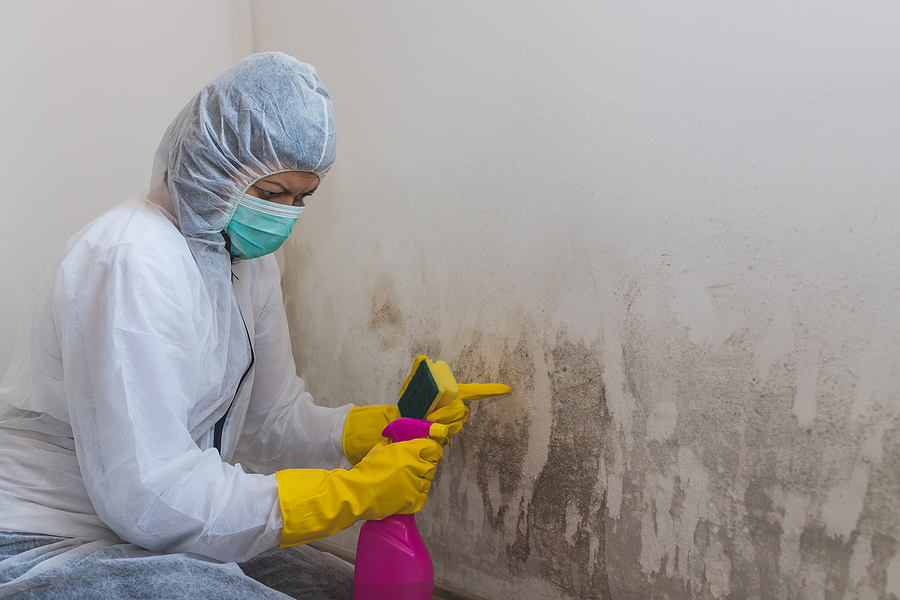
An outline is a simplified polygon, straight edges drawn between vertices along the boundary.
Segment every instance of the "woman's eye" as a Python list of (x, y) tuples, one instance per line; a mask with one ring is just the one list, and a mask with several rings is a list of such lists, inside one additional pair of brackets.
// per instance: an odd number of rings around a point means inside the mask
[(269, 199), (274, 196), (276, 195), (276, 193), (266, 190), (259, 188), (263, 199)]

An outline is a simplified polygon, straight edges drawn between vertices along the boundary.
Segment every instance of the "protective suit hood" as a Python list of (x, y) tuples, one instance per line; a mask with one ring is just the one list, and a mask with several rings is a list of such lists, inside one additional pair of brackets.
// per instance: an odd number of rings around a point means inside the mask
[(295, 170), (316, 173), (320, 179), (328, 172), (335, 159), (335, 132), (332, 100), (314, 68), (282, 53), (271, 52), (250, 55), (231, 66), (208, 84), (185, 106), (166, 131), (156, 153), (151, 180), (150, 197), (172, 211), (181, 232), (189, 240), (206, 244), (190, 244), (199, 264), (204, 246), (224, 247), (221, 235), (236, 208), (236, 196), (257, 180), (277, 172)]

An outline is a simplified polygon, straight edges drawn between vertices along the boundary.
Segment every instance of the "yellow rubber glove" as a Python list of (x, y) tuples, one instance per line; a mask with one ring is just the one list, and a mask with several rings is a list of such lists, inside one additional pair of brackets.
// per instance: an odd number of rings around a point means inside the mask
[(349, 462), (354, 465), (358, 463), (378, 444), (386, 440), (381, 433), (389, 423), (400, 417), (400, 410), (395, 405), (369, 405), (367, 406), (357, 406), (351, 409), (346, 418), (343, 431), (342, 444), (344, 454)]
[(444, 458), (442, 448), (435, 440), (424, 438), (401, 442), (377, 444), (352, 470), (289, 469), (276, 472), (283, 523), (280, 547), (294, 546), (323, 538), (343, 530), (359, 520), (382, 519), (393, 514), (411, 514), (423, 508), (436, 470), (436, 464)]
[(449, 437), (437, 440), (445, 447), (449, 442), (450, 437), (461, 431), (470, 411), (464, 401), (481, 399), (511, 393), (511, 388), (507, 385), (495, 383), (482, 384), (478, 383), (470, 383), (466, 384), (458, 384), (459, 392), (448, 405), (434, 409), (424, 417), (427, 421), (449, 425)]

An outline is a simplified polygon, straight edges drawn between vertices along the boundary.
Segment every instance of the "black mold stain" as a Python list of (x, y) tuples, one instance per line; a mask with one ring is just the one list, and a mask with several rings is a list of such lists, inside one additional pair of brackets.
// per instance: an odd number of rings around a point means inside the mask
[(373, 295), (371, 308), (370, 325), (371, 329), (380, 329), (384, 327), (398, 327), (402, 326), (402, 315), (390, 296), (382, 298)]
[[(744, 581), (758, 581), (760, 598), (776, 598), (778, 590), (779, 564), (781, 553), (780, 541), (782, 533), (781, 521), (784, 514), (775, 510), (770, 488), (774, 475), (751, 482), (744, 495), (744, 501), (747, 512), (746, 518), (750, 536), (756, 553), (755, 570), (758, 572), (747, 577)], [(741, 589), (737, 576), (738, 567), (732, 570), (732, 583), (734, 588)]]
[[(646, 578), (640, 575), (640, 560), (642, 548), (642, 539), (641, 520), (636, 511), (617, 521), (615, 531), (608, 534), (613, 543), (607, 547), (607, 567), (613, 574), (610, 596), (618, 600), (647, 600), (653, 598), (678, 598), (675, 594), (670, 596), (659, 592), (656, 579), (664, 578), (665, 571)], [(622, 507), (641, 507), (643, 502), (643, 488), (631, 479), (624, 478)], [(673, 508), (683, 506), (683, 492), (677, 502), (673, 497)], [(676, 556), (674, 560), (680, 564), (680, 557)]]
[(841, 539), (827, 536), (824, 525), (807, 526), (800, 535), (801, 564), (816, 564), (824, 567), (826, 577), (825, 588), (825, 600), (838, 600), (843, 599), (847, 584), (852, 549), (859, 532), (855, 529), (846, 545)]
[[(482, 353), (481, 348), (483, 334), (479, 330), (475, 330), (473, 334), (471, 343), (464, 348), (451, 365), (455, 378), (460, 382), (485, 382), (489, 380), (491, 375), (487, 362)], [(513, 383), (506, 383), (512, 387)]]
[[(899, 546), (897, 539), (892, 536), (882, 533), (875, 533), (872, 538), (871, 546), (872, 556), (872, 560), (868, 568), (868, 574), (872, 581), (873, 586), (877, 589), (881, 591), (885, 590), (887, 586), (887, 570), (890, 562), (896, 554)], [(896, 600), (896, 595), (890, 594), (889, 598)]]
[[(522, 333), (515, 349), (505, 349), (500, 360), (498, 381), (510, 385), (514, 392), (509, 396), (472, 403), (469, 408), (477, 413), (467, 423), (466, 444), (474, 448), (474, 466), (475, 476), (482, 498), (485, 514), (491, 528), (496, 534), (502, 531), (506, 515), (511, 508), (522, 510), (513, 504), (522, 479), (524, 461), (528, 448), (530, 420), (528, 414), (520, 409), (519, 398), (530, 396), (534, 386), (534, 362), (530, 354), (528, 333)], [(472, 360), (478, 355), (472, 353), (480, 341), (479, 335), (471, 347), (467, 347), (461, 366), (463, 372), (472, 373), (482, 371), (485, 367), (483, 360)], [(492, 499), (490, 491), (491, 481), (499, 477), (499, 499)]]
[[(531, 540), (539, 558), (542, 577), (570, 596), (582, 598), (610, 598), (605, 549), (606, 492), (597, 489), (602, 453), (606, 443), (606, 430), (609, 420), (601, 367), (598, 359), (583, 342), (573, 343), (559, 335), (556, 347), (548, 351), (547, 359), (550, 366), (552, 423), (547, 461), (536, 480), (533, 493), (528, 504), (524, 537), (520, 524), (518, 538), (506, 548), (511, 561), (522, 562), (529, 560)], [(596, 556), (591, 557), (591, 541), (597, 544)], [(567, 523), (568, 515), (575, 515), (578, 524)]]
[(399, 343), (403, 327), (403, 316), (398, 306), (391, 280), (383, 279), (376, 286), (371, 295), (369, 328), (378, 335), (382, 347), (387, 348), (395, 346)]
[[(526, 487), (522, 480), (523, 464), (528, 445), (529, 419), (522, 402), (533, 388), (534, 368), (528, 340), (533, 338), (528, 331), (521, 333), (515, 348), (505, 347), (501, 352), (499, 369), (484, 356), (481, 332), (476, 330), (469, 344), (454, 358), (448, 361), (458, 382), (500, 382), (510, 385), (513, 391), (510, 395), (469, 402), (470, 416), (462, 432), (455, 436), (435, 477), (433, 488), (447, 487), (450, 492), (445, 502), (436, 503), (431, 499), (425, 510), (432, 511), (443, 526), (438, 539), (453, 540), (464, 545), (469, 552), (464, 557), (452, 552), (442, 553), (440, 543), (432, 553), (436, 565), (452, 570), (456, 564), (480, 561), (483, 569), (495, 570), (504, 566), (504, 556), (497, 554), (493, 542), (502, 544), (505, 536), (503, 529), (517, 511), (524, 511), (521, 488)], [(453, 524), (466, 521), (472, 499), (470, 495), (473, 488), (479, 492), (485, 518), (482, 530), (467, 530), (463, 533)], [(426, 348), (430, 344), (423, 340), (414, 347)]]
[[(855, 529), (845, 538), (830, 536), (826, 525), (808, 515), (800, 540), (800, 568), (783, 570), (781, 551), (784, 534), (784, 491), (801, 496), (815, 507), (825, 500), (825, 494), (846, 476), (845, 467), (860, 459), (860, 447), (873, 433), (874, 428), (894, 419), (891, 412), (873, 415), (870, 422), (851, 422), (846, 418), (852, 387), (836, 387), (842, 380), (823, 362), (816, 424), (800, 431), (792, 411), (799, 359), (795, 353), (772, 365), (767, 377), (759, 381), (753, 360), (754, 334), (734, 335), (721, 347), (713, 348), (647, 338), (645, 329), (627, 324), (623, 348), (626, 395), (634, 401), (635, 411), (631, 433), (636, 443), (627, 460), (619, 518), (608, 531), (612, 591), (616, 599), (711, 597), (708, 583), (695, 572), (687, 572), (677, 556), (675, 573), (667, 574), (664, 561), (659, 571), (644, 575), (640, 567), (641, 520), (647, 504), (643, 474), (662, 470), (660, 466), (677, 465), (679, 448), (690, 448), (710, 475), (709, 494), (717, 523), (702, 519), (696, 525), (691, 549), (703, 567), (707, 548), (714, 542), (720, 545), (730, 565), (730, 591), (724, 598), (855, 598), (872, 589), (872, 597), (892, 599), (886, 584), (888, 568), (900, 546), (896, 516), (900, 511), (900, 436), (884, 435), (883, 460), (871, 462), (864, 507)], [(665, 368), (678, 400), (678, 426), (669, 440), (647, 442), (644, 422), (655, 399), (649, 383)], [(861, 559), (868, 550), (872, 552), (864, 573), (853, 573), (860, 580), (851, 580), (850, 562)], [(670, 517), (678, 524), (682, 510), (674, 497)], [(627, 433), (613, 431), (612, 443), (623, 444)], [(746, 493), (734, 498), (734, 490), (746, 480)], [(667, 344), (662, 346), (651, 353), (651, 344)], [(692, 588), (694, 581), (702, 581), (701, 589)], [(654, 353), (673, 358), (652, 359)], [(675, 493), (681, 485), (676, 476)]]
[(900, 496), (897, 492), (900, 487), (900, 436), (895, 434), (885, 435), (883, 448), (884, 456), (880, 464), (871, 463), (872, 467), (869, 477), (867, 494), (859, 524), (861, 531), (871, 537), (871, 560), (867, 569), (867, 575), (872, 585), (884, 598), (898, 600), (896, 595), (888, 592), (888, 567), (900, 549), (900, 536), (896, 515), (900, 514)]
[[(441, 354), (441, 342), (437, 339), (426, 341), (422, 341), (411, 347), (409, 355), (414, 357), (420, 355), (425, 355), (429, 357), (439, 357)], [(399, 381), (403, 381), (408, 373), (408, 369), (399, 376)]]
[(518, 509), (518, 513), (514, 541), (507, 545), (506, 549), (508, 561), (509, 572), (513, 575), (518, 575), (519, 563), (526, 561), (530, 553), (530, 548), (528, 538), (528, 516), (526, 502), (524, 496), (520, 501)]

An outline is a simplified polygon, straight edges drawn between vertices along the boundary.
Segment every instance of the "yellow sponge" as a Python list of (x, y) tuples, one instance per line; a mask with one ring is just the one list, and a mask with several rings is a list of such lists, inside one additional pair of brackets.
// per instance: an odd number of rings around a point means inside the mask
[(459, 394), (459, 387), (448, 365), (443, 361), (432, 362), (426, 355), (419, 355), (415, 360), (409, 374), (402, 387), (398, 404), (402, 416), (422, 419), (433, 410), (448, 405)]

